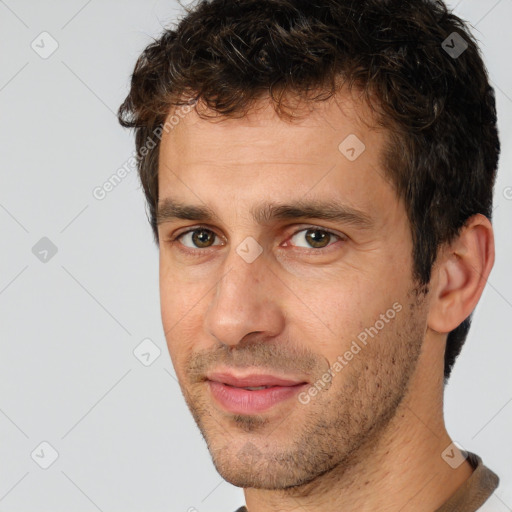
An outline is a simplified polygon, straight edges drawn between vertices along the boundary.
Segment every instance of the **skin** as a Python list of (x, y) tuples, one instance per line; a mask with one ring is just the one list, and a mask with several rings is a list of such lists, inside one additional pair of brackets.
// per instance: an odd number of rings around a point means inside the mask
[[(452, 441), (446, 430), (443, 415), (443, 362), (446, 334), (468, 316), (478, 302), (494, 260), (492, 228), (486, 217), (475, 215), (455, 242), (440, 250), (426, 294), (418, 292), (412, 269), (412, 240), (404, 206), (398, 198), (379, 161), (387, 133), (371, 128), (372, 113), (352, 95), (342, 91), (330, 100), (294, 110), (303, 116), (292, 122), (280, 118), (264, 98), (241, 119), (204, 120), (193, 110), (162, 138), (159, 159), (159, 205), (167, 198), (214, 209), (215, 217), (211, 222), (162, 218), (159, 224), (161, 313), (168, 347), (184, 397), (205, 439), (217, 469), (225, 480), (243, 488), (249, 512), (286, 511), (432, 511), (444, 503), (473, 472), (467, 460), (454, 470), (440, 456)], [(396, 304), (402, 307), (354, 357), (306, 405), (294, 398), (257, 415), (237, 415), (227, 412), (212, 397), (204, 377), (207, 371), (226, 369), (241, 377), (254, 371), (314, 382), (346, 352), (359, 334), (382, 318)], [(364, 227), (347, 222), (311, 218), (276, 220), (261, 225), (251, 217), (250, 209), (263, 202), (287, 203), (297, 200), (330, 200), (364, 212), (372, 224)], [(355, 161), (349, 161), (337, 147), (349, 134), (355, 134), (367, 147)], [(254, 237), (263, 253), (250, 264), (235, 251), (247, 237)], [(311, 227), (334, 234), (323, 239), (311, 237)], [(190, 233), (174, 238), (199, 225), (211, 231)]]

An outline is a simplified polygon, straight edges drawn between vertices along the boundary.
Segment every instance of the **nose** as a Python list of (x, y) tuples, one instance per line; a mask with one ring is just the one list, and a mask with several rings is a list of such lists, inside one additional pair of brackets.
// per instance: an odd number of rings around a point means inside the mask
[(281, 282), (271, 268), (263, 253), (253, 261), (249, 263), (237, 253), (235, 246), (224, 262), (223, 274), (214, 289), (212, 298), (204, 318), (204, 327), (207, 333), (221, 343), (231, 346), (236, 346), (248, 333), (259, 333), (263, 338), (276, 336), (283, 330), (285, 318), (282, 309)]

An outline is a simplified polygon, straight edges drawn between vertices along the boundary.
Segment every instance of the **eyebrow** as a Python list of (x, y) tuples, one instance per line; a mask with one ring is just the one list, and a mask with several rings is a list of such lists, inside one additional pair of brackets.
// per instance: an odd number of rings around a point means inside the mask
[[(323, 201), (315, 200), (307, 201), (299, 200), (289, 204), (281, 204), (269, 202), (261, 203), (252, 208), (250, 212), (255, 222), (261, 225), (265, 225), (277, 220), (302, 219), (316, 219), (338, 221), (363, 229), (371, 229), (374, 225), (373, 219), (364, 212), (354, 208), (331, 201)], [(157, 225), (179, 219), (203, 222), (212, 222), (217, 216), (212, 209), (204, 205), (191, 205), (185, 204), (168, 197), (159, 201), (156, 218)]]

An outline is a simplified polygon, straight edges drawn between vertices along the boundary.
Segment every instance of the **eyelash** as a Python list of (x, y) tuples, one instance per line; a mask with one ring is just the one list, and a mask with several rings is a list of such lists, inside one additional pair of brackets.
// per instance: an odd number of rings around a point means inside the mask
[[(205, 225), (199, 225), (180, 233), (177, 235), (168, 239), (167, 242), (172, 245), (179, 241), (180, 238), (187, 234), (195, 231), (206, 230), (212, 233), (217, 237), (219, 236), (209, 227)], [(302, 231), (314, 230), (322, 232), (338, 238), (340, 242), (348, 239), (344, 236), (336, 233), (327, 229), (322, 228), (318, 226), (306, 226), (294, 232), (289, 238), (290, 239)], [(192, 249), (181, 244), (179, 244), (179, 250), (193, 256), (198, 256), (202, 255), (214, 246), (205, 249), (195, 248), (197, 249)], [(309, 250), (302, 248), (307, 254), (316, 253), (323, 253), (334, 244), (330, 244), (324, 248), (317, 249), (313, 248)]]

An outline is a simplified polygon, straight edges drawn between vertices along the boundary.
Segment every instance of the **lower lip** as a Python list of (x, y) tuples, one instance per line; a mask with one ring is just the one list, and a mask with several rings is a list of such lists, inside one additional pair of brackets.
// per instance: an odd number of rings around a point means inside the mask
[(259, 390), (252, 391), (227, 385), (216, 381), (208, 381), (211, 392), (214, 398), (229, 412), (241, 414), (252, 414), (262, 412), (267, 410), (274, 406), (287, 400), (299, 393), (307, 384), (303, 383), (292, 386), (275, 386)]

